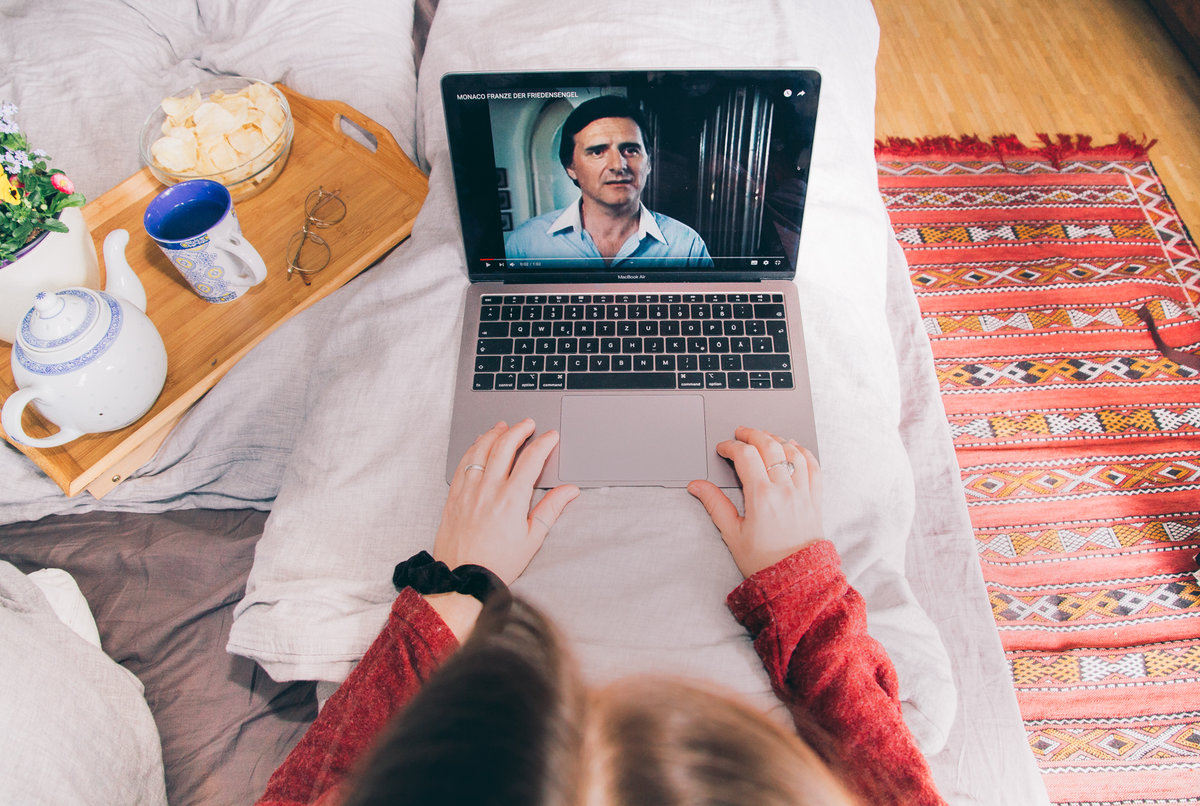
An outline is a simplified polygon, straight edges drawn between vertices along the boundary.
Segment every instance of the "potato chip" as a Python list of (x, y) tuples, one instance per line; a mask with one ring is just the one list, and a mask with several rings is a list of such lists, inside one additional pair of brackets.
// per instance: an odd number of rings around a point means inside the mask
[(161, 107), (168, 118), (177, 121), (182, 121), (191, 115), (192, 111), (200, 105), (202, 99), (198, 90), (193, 89), (192, 93), (183, 98), (171, 97), (164, 99), (161, 103)]
[(243, 126), (227, 135), (226, 139), (229, 145), (239, 154), (249, 157), (257, 154), (268, 146), (270, 142), (256, 126)]
[(182, 141), (173, 137), (164, 137), (155, 141), (151, 147), (151, 154), (156, 163), (168, 170), (177, 173), (183, 173), (192, 169), (196, 162), (196, 150), (194, 144), (190, 146)]

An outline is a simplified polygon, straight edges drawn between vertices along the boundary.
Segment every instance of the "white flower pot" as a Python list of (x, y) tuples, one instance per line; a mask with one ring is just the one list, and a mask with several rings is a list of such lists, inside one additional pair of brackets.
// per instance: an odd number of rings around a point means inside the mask
[(21, 251), (12, 262), (0, 268), (0, 341), (13, 342), (25, 315), (32, 308), (35, 296), (40, 291), (57, 291), (70, 287), (81, 286), (97, 290), (101, 288), (100, 268), (94, 243), (79, 208), (70, 206), (60, 213), (59, 218), (68, 228), (68, 233), (48, 232), (41, 238)]

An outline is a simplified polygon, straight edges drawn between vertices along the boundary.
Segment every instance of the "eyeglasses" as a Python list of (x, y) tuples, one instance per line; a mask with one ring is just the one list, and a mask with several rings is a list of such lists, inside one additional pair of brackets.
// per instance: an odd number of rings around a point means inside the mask
[(346, 203), (339, 198), (340, 190), (326, 191), (321, 187), (308, 194), (305, 203), (305, 220), (302, 230), (295, 233), (289, 241), (287, 249), (288, 281), (297, 273), (307, 286), (311, 284), (310, 276), (320, 271), (328, 265), (332, 253), (327, 242), (312, 230), (331, 227), (342, 221), (346, 214)]

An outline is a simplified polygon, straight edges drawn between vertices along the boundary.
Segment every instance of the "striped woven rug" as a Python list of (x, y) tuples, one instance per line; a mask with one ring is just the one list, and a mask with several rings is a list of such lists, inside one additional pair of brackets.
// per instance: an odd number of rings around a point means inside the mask
[[(1080, 805), (1200, 804), (1200, 591), (1195, 574), (1200, 546), (1200, 371), (1194, 357), (1172, 351), (1200, 349), (1200, 258), (1147, 156), (1148, 146), (1126, 138), (1102, 148), (1081, 137), (1059, 136), (1028, 147), (1011, 137), (881, 141), (877, 148), (881, 192), (908, 262), (933, 354), (987, 588), (1034, 754), (1054, 803)], [(1148, 319), (1170, 356), (1156, 344)]]

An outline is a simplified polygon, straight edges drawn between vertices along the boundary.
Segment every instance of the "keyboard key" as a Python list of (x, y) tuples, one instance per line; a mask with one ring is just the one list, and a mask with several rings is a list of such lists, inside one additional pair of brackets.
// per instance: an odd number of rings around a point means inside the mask
[(785, 310), (782, 304), (754, 304), (754, 317), (760, 319), (783, 319), (785, 316)]
[(483, 391), (492, 390), (494, 387), (495, 376), (489, 373), (475, 373), (473, 380), (473, 389), (477, 391)]
[(544, 373), (539, 376), (539, 388), (547, 390), (561, 390), (565, 389), (566, 381), (566, 375), (563, 373)]
[(514, 355), (507, 355), (502, 358), (502, 366), (501, 371), (505, 373), (515, 373), (521, 371), (522, 365), (522, 357)]
[(786, 322), (778, 321), (771, 321), (767, 323), (767, 331), (774, 341), (774, 351), (778, 353), (786, 353), (790, 351), (788, 340)]
[(615, 372), (629, 372), (633, 370), (633, 360), (632, 356), (626, 355), (613, 355), (611, 363), (611, 369)]
[(477, 339), (477, 355), (503, 355), (513, 353), (514, 342), (512, 339), (502, 338), (495, 339), (485, 338)]
[(679, 374), (678, 379), (678, 389), (704, 389), (704, 377), (703, 373), (684, 372)]
[(765, 354), (756, 353), (742, 356), (744, 370), (765, 370), (770, 371), (791, 369), (790, 357), (785, 354)]
[(772, 372), (772, 388), (779, 389), (789, 389), (793, 388), (793, 380), (791, 372)]
[(496, 376), (495, 385), (495, 390), (508, 391), (515, 390), (516, 386), (516, 375), (513, 373), (502, 373)]
[(483, 357), (478, 357), (475, 362), (475, 372), (480, 373), (492, 373), (500, 371), (502, 360), (500, 356), (485, 356)]
[(518, 373), (517, 378), (517, 388), (520, 390), (529, 390), (538, 388), (538, 375), (530, 373)]
[(597, 390), (672, 389), (676, 388), (676, 377), (675, 373), (659, 372), (612, 372), (606, 373), (567, 374), (567, 389), (572, 390)]
[(728, 389), (744, 389), (749, 388), (749, 380), (747, 372), (728, 372), (727, 377)]
[(705, 372), (705, 387), (709, 389), (723, 389), (727, 388), (726, 377), (725, 373), (721, 372), (710, 372)]
[(767, 389), (771, 388), (771, 372), (749, 372), (750, 388), (757, 389)]
[(588, 368), (588, 372), (609, 372), (611, 360), (609, 355), (593, 355), (589, 357)]

